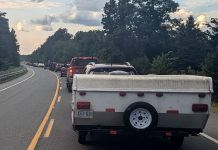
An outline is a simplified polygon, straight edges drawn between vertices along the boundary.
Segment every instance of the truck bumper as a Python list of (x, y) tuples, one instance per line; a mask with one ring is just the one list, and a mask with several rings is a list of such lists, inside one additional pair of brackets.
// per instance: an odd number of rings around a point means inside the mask
[[(158, 119), (157, 128), (184, 129), (199, 129), (201, 130), (205, 128), (209, 115), (210, 114), (165, 114), (159, 113), (158, 115)], [(123, 120), (123, 113), (119, 112), (112, 113), (110, 112), (94, 112), (93, 117), (92, 119), (76, 118), (74, 118), (73, 125), (78, 126), (93, 126), (97, 125), (104, 126), (121, 127), (125, 127)]]
[(164, 128), (157, 128), (153, 130), (146, 132), (137, 132), (126, 129), (128, 128), (122, 127), (113, 127), (107, 126), (109, 127), (103, 126), (73, 126), (73, 129), (76, 131), (84, 131), (88, 132), (93, 135), (114, 135), (139, 136), (143, 136), (160, 137), (164, 137), (179, 136), (183, 136), (183, 137), (191, 135), (195, 136), (201, 132), (203, 131), (200, 129), (182, 129)]

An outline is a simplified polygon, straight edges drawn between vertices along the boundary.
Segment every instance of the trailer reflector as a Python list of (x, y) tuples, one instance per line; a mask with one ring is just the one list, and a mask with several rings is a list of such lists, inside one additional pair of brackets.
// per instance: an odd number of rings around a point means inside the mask
[(179, 111), (177, 110), (167, 110), (167, 114), (179, 114)]
[(117, 135), (117, 131), (115, 130), (110, 130), (110, 134), (113, 135)]
[(206, 104), (193, 104), (192, 107), (192, 111), (195, 112), (207, 112), (208, 110), (208, 105)]
[(115, 109), (113, 108), (106, 108), (106, 112), (115, 112)]

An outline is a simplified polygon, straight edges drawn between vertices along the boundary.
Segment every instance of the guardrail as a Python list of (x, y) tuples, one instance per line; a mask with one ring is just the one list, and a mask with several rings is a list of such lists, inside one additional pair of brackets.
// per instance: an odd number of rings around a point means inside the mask
[(9, 73), (0, 75), (0, 84), (10, 80), (11, 79), (15, 78), (13, 77), (18, 77), (26, 73), (27, 71), (27, 69), (25, 68), (23, 69), (21, 69), (21, 70)]

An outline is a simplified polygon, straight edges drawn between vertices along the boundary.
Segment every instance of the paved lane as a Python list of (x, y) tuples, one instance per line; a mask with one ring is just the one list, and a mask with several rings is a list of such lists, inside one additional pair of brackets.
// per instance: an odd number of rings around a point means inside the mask
[[(54, 119), (54, 123), (51, 131), (49, 137), (46, 138), (42, 136), (37, 146), (37, 150), (96, 150), (137, 150), (146, 149), (161, 150), (159, 149), (169, 150), (171, 149), (167, 140), (159, 139), (139, 139), (119, 137), (92, 137), (88, 140), (92, 140), (91, 144), (86, 146), (80, 145), (77, 141), (77, 134), (72, 131), (71, 120), (71, 99), (72, 97), (70, 93), (68, 93), (65, 84), (65, 78), (61, 78), (63, 90), (59, 93), (62, 98), (61, 101), (56, 103), (55, 107), (51, 116), (50, 119)], [(186, 138), (183, 145), (182, 150), (218, 150), (218, 145), (213, 142), (202, 136), (198, 136), (196, 137), (190, 137)], [(206, 129), (206, 133), (212, 136), (214, 132), (215, 138), (218, 134), (218, 125), (213, 123), (217, 123), (217, 114), (213, 114), (211, 118), (209, 119), (209, 123)], [(212, 128), (210, 124), (214, 124)], [(46, 129), (44, 132), (45, 133)]]
[[(3, 90), (0, 93), (0, 149), (5, 150), (22, 150), (26, 149), (32, 139), (42, 120), (44, 116), (47, 111), (55, 92), (57, 81), (56, 76), (46, 70), (39, 68), (30, 68), (29, 66), (27, 74), (17, 79), (7, 83), (0, 85), (0, 90)], [(6, 88), (11, 86), (11, 88), (4, 90)]]

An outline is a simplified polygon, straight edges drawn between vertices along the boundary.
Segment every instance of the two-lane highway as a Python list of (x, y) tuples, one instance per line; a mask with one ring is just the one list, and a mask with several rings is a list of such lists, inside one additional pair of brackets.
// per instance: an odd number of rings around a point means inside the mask
[[(65, 84), (65, 78), (59, 78), (60, 82), (59, 83), (55, 74), (47, 70), (40, 68), (28, 67), (29, 72), (25, 75), (13, 81), (0, 85), (0, 149), (7, 150), (22, 150), (27, 149), (29, 145), (30, 150), (34, 149), (41, 150), (112, 150), (110, 149), (119, 150), (124, 150), (161, 149), (170, 150), (169, 142), (167, 140), (151, 138), (153, 139), (139, 139), (137, 138), (108, 136), (102, 137), (95, 136), (90, 138), (89, 136), (90, 144), (85, 146), (81, 145), (77, 142), (77, 134), (72, 130), (71, 119), (71, 105), (72, 97), (71, 93), (68, 93)], [(201, 135), (194, 137), (185, 138), (184, 144), (181, 149), (184, 150), (218, 150), (218, 143), (216, 143), (216, 139), (218, 139), (218, 114), (212, 114), (206, 127), (205, 132), (206, 137)]]
[(7, 150), (22, 150), (26, 149), (28, 145), (29, 145), (49, 107), (53, 96), (55, 92), (57, 81), (56, 76), (46, 70), (39, 68), (28, 68), (28, 73), (25, 75), (17, 79), (7, 83), (0, 85), (0, 149)]

